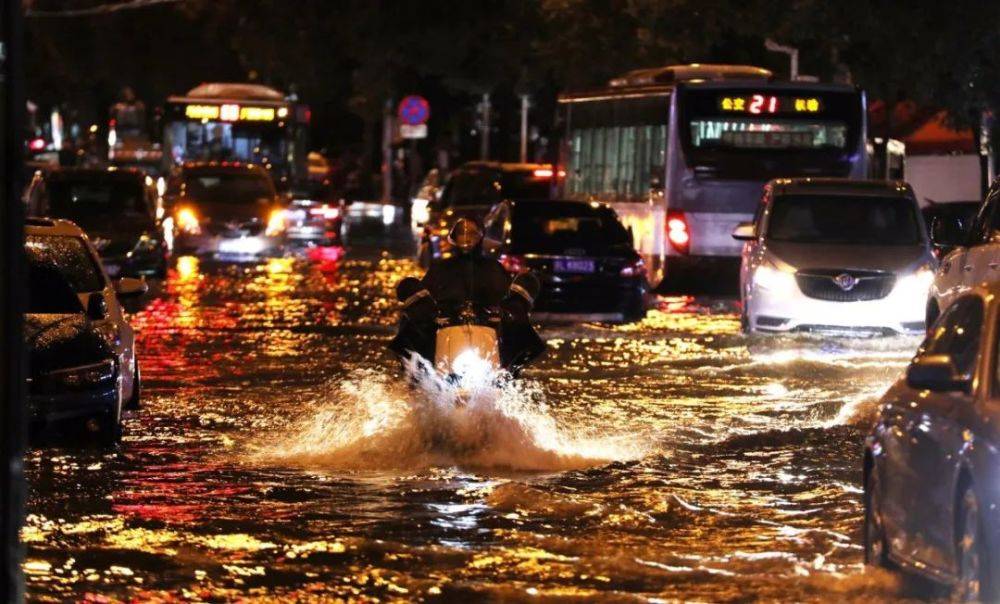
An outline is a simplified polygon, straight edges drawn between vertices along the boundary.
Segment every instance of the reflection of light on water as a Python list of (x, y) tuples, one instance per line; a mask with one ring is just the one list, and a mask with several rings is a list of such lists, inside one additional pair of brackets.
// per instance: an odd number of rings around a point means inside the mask
[(463, 358), (463, 363), (478, 366), (455, 385), (441, 377), (425, 362), (411, 359), (407, 372), (415, 387), (409, 388), (376, 371), (358, 371), (338, 385), (332, 397), (319, 404), (319, 411), (302, 419), (281, 442), (261, 445), (262, 456), (308, 466), (373, 469), (426, 467), (457, 464), (478, 467), (501, 467), (523, 470), (549, 470), (585, 467), (613, 460), (641, 457), (643, 449), (630, 435), (612, 436), (587, 426), (559, 426), (547, 411), (538, 385), (510, 380), (509, 376), (482, 370), (475, 361)]
[(177, 259), (176, 265), (178, 282), (189, 282), (198, 278), (199, 272), (199, 259), (194, 256), (182, 256)]

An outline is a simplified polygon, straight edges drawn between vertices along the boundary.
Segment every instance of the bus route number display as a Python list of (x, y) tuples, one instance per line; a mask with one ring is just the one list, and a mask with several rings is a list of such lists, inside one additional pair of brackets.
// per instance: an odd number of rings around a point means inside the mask
[(758, 94), (736, 96), (728, 95), (719, 98), (719, 109), (727, 113), (768, 114), (816, 114), (822, 110), (822, 104), (820, 99), (815, 97), (798, 97), (778, 96)]

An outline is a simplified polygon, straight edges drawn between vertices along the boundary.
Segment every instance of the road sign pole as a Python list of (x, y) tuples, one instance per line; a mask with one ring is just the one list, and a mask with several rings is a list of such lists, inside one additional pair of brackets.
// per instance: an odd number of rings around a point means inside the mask
[(382, 188), (381, 203), (390, 203), (392, 199), (393, 177), (392, 141), (394, 136), (393, 103), (392, 99), (386, 99), (385, 108), (383, 117), (382, 156), (382, 164), (381, 168), (382, 176)]
[(490, 94), (487, 92), (482, 95), (481, 113), (482, 121), (480, 158), (485, 161), (489, 159), (490, 143), (491, 115), (491, 107)]
[(528, 95), (524, 94), (521, 97), (521, 113), (520, 136), (520, 160), (523, 164), (527, 162), (528, 148), (528, 126), (529, 110), (530, 104)]

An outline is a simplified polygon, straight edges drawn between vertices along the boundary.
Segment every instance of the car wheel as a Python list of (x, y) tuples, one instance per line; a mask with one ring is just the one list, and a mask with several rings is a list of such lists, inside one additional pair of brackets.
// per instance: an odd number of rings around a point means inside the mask
[(989, 560), (984, 537), (979, 503), (971, 486), (966, 486), (959, 499), (959, 506), (957, 515), (956, 540), (957, 581), (954, 587), (953, 600), (961, 602), (977, 602), (987, 600), (992, 600), (991, 587), (989, 580)]
[(865, 486), (865, 513), (864, 536), (865, 560), (867, 564), (884, 568), (890, 568), (891, 564), (888, 555), (886, 536), (881, 514), (881, 504), (880, 483), (877, 470), (874, 466), (869, 471)]
[(140, 408), (141, 386), (141, 376), (137, 358), (134, 361), (134, 368), (133, 389), (130, 397), (125, 406), (125, 410), (137, 410)]

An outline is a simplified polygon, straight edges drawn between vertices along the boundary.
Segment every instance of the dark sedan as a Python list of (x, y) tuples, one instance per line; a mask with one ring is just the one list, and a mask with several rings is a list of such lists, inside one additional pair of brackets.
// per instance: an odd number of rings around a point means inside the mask
[(452, 225), (460, 218), (471, 218), (481, 222), (494, 205), (505, 199), (540, 199), (550, 197), (557, 176), (553, 166), (547, 164), (513, 163), (475, 161), (466, 163), (451, 173), (438, 198), (429, 202), (426, 211), (427, 215), (418, 249), (418, 260), (425, 268), (432, 260), (447, 256), (450, 252), (447, 235)]
[(1000, 594), (1000, 455), (998, 353), (999, 285), (972, 290), (953, 302), (936, 321), (905, 373), (882, 397), (878, 419), (866, 442), (864, 458), (866, 561), (874, 565), (900, 567), (947, 585), (959, 601), (996, 601)]
[(500, 260), (510, 273), (531, 270), (540, 278), (542, 289), (535, 304), (533, 316), (541, 320), (619, 322), (641, 320), (646, 314), (646, 275), (642, 259), (633, 247), (632, 238), (612, 209), (602, 204), (573, 201), (528, 200), (501, 202), (489, 214), (485, 223), (485, 249)]
[(112, 445), (120, 438), (122, 406), (119, 369), (112, 346), (87, 315), (77, 295), (58, 268), (28, 253), (27, 280), (27, 312), (25, 316), (24, 336), (29, 368), (28, 389), (28, 405), (30, 422), (37, 431), (54, 424), (73, 424), (95, 434), (102, 444)]
[(113, 278), (124, 276), (146, 276), (165, 277), (169, 252), (168, 239), (161, 222), (162, 204), (153, 181), (140, 171), (72, 168), (36, 173), (26, 195), (29, 215), (71, 220), (84, 229), (100, 255), (108, 275)]

